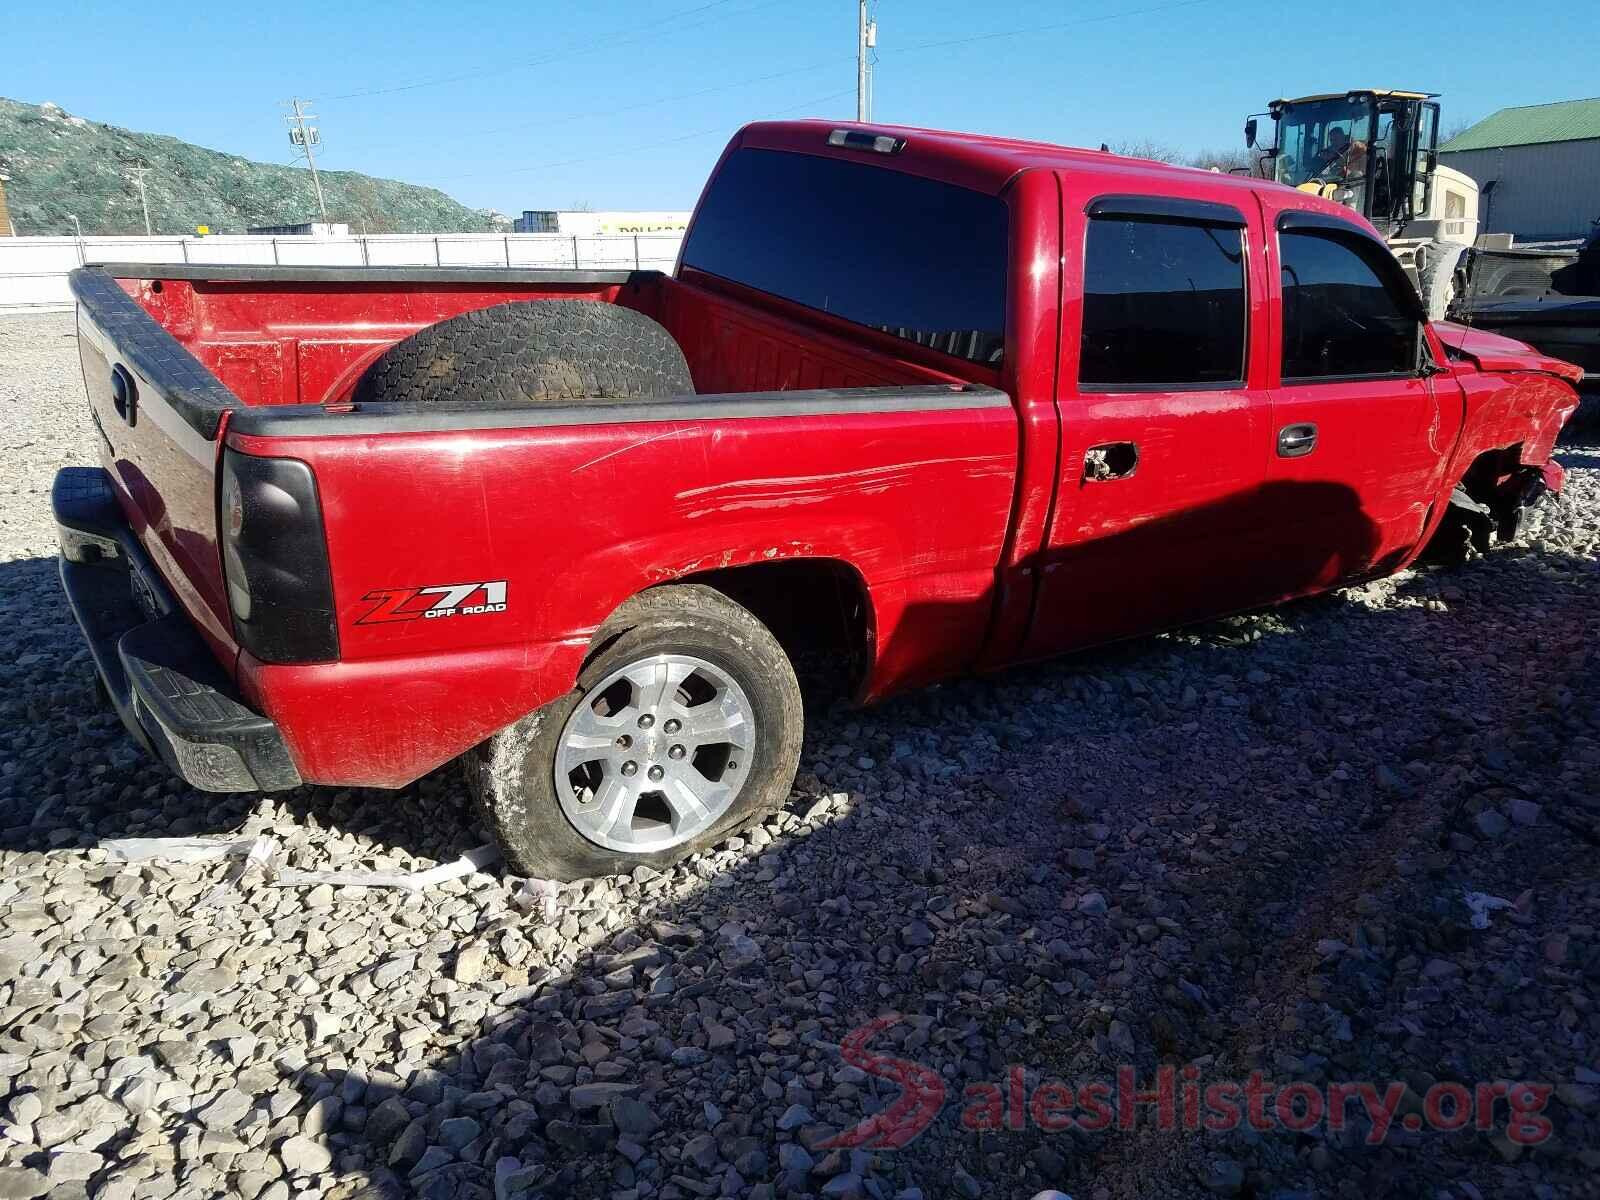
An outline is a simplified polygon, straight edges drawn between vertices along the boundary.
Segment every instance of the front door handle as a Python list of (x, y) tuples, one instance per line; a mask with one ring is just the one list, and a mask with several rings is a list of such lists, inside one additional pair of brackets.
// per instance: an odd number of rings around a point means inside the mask
[(1289, 458), (1305, 456), (1313, 451), (1317, 441), (1317, 426), (1311, 422), (1285, 426), (1279, 431), (1277, 439), (1277, 452), (1279, 456)]

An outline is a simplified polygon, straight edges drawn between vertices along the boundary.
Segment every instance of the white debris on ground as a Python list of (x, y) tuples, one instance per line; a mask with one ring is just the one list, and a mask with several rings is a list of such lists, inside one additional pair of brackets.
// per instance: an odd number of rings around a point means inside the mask
[[(471, 855), (482, 842), (457, 775), (443, 770), (398, 793), (310, 788), (268, 798), (197, 793), (143, 757), (96, 695), (91, 662), (59, 593), (47, 490), (58, 465), (94, 461), (68, 315), (0, 320), (0, 1197), (353, 1197), (1021, 1197), (1054, 1188), (1083, 1200), (1194, 1196), (1550, 1196), (1583, 1194), (1600, 1172), (1600, 901), (1596, 847), (1600, 815), (1600, 448), (1568, 445), (1569, 495), (1528, 547), (1074, 660), (924, 692), (875, 711), (813, 711), (797, 790), (785, 811), (674, 870), (558, 886), (508, 878)], [(1069, 1132), (963, 1130), (963, 1089), (1025, 1066), (1025, 1079), (1112, 1080), (1118, 1064), (1200, 1063), (1206, 1080), (1402, 1080), (1413, 1099), (1439, 1081), (1545, 1081), (1553, 1137), (1533, 1148), (1497, 1136), (1395, 1131), (1375, 1150), (1359, 1116), (1342, 1132)], [(871, 1047), (936, 1072), (949, 1097), (928, 1130), (900, 1150), (824, 1146), (901, 1091), (839, 1057), (850, 1031), (888, 1012), (902, 1015)], [(150, 837), (246, 848), (193, 862), (111, 850)], [(353, 883), (444, 870), (426, 890)], [(268, 838), (272, 851), (232, 878)]]
[(484, 844), (449, 862), (422, 871), (400, 872), (341, 869), (319, 871), (285, 870), (272, 872), (269, 882), (274, 886), (284, 887), (312, 885), (329, 885), (339, 887), (366, 887), (393, 888), (420, 893), (447, 881), (472, 875), (499, 861), (499, 851), (491, 844)]

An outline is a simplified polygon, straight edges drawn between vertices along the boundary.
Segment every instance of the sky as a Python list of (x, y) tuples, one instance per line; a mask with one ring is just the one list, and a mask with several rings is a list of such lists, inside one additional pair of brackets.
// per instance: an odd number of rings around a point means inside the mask
[[(587, 0), (581, 4), (384, 0), (274, 0), (272, 4), (65, 3), (7, 6), (0, 94), (34, 103), (53, 101), (76, 115), (266, 161), (291, 162), (282, 104), (293, 95), (313, 100), (324, 141), (318, 164), (435, 186), (476, 209), (681, 209), (691, 207), (723, 144), (746, 121), (778, 116), (854, 118), (856, 0)], [(1504, 107), (1591, 96), (1600, 90), (1592, 65), (1600, 18), (1591, 0), (1468, 0), (1403, 8), (1232, 0), (1031, 0), (977, 5), (969, 0), (873, 0), (878, 31), (873, 106), (874, 121), (1001, 134), (1075, 145), (1151, 141), (1187, 150), (1240, 145), (1243, 119), (1277, 96), (1380, 86), (1441, 92), (1445, 130)]]

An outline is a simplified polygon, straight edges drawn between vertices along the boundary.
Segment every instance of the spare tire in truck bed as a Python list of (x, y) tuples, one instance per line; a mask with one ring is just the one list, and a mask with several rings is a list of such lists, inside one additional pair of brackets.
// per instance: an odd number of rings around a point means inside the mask
[(682, 350), (663, 326), (638, 311), (596, 301), (544, 300), (501, 304), (438, 322), (395, 344), (368, 368), (357, 384), (353, 398), (360, 403), (426, 403), (469, 400), (510, 404), (552, 402), (597, 398), (633, 398), (693, 394), (694, 388)]

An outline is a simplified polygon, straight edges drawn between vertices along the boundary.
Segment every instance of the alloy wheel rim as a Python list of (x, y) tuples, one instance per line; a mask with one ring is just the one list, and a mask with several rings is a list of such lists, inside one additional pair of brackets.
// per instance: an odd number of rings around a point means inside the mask
[(660, 653), (618, 667), (586, 692), (563, 726), (554, 769), (556, 791), (563, 813), (583, 838), (604, 848), (625, 853), (658, 852), (686, 843), (721, 821), (743, 790), (757, 735), (750, 698), (726, 670), (704, 659), (688, 654)]

